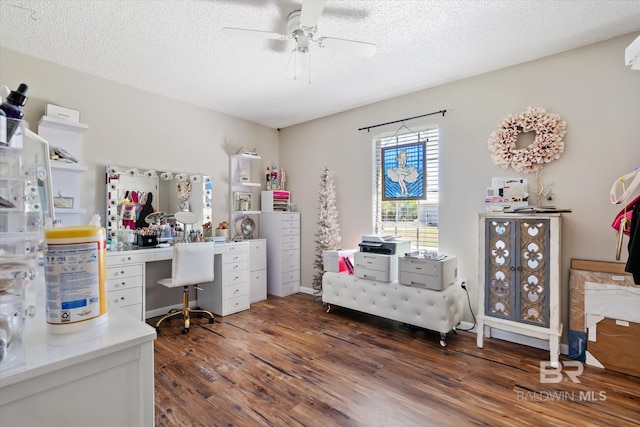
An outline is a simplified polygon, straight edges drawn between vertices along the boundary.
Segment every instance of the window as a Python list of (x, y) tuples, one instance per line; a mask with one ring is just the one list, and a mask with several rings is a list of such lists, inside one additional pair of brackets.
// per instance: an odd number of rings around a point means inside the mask
[(413, 250), (438, 250), (438, 203), (439, 199), (438, 170), (438, 155), (439, 133), (437, 127), (427, 128), (414, 132), (404, 127), (408, 132), (403, 134), (398, 133), (388, 137), (375, 137), (373, 141), (374, 145), (374, 178), (376, 185), (374, 200), (374, 221), (376, 234), (397, 235), (412, 241)]

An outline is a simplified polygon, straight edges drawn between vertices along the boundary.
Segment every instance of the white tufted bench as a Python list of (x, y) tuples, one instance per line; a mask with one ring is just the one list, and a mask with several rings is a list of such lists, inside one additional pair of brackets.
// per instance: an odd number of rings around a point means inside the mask
[(445, 346), (446, 334), (454, 329), (461, 322), (463, 315), (463, 293), (459, 284), (454, 284), (441, 291), (436, 291), (417, 287), (402, 285), (396, 281), (390, 282), (381, 282), (363, 279), (343, 273), (325, 272), (323, 276), (323, 284), (322, 299), (323, 303), (328, 304), (328, 311), (335, 305), (386, 318), (438, 332), (441, 334), (440, 345)]

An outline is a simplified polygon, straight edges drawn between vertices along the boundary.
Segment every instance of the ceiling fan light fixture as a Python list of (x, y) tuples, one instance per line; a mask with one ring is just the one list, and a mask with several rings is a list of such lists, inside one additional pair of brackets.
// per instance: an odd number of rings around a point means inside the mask
[(352, 40), (328, 37), (313, 38), (318, 28), (317, 23), (326, 5), (327, 0), (303, 0), (301, 9), (291, 12), (287, 18), (287, 34), (280, 34), (266, 31), (225, 27), (223, 31), (226, 35), (283, 40), (295, 40), (295, 46), (291, 52), (287, 69), (287, 77), (297, 80), (297, 76), (306, 71), (309, 76), (308, 80), (310, 84), (310, 42), (321, 48), (326, 48), (364, 57), (372, 57), (376, 51), (376, 44)]
[(310, 54), (309, 48), (296, 46), (292, 50), (291, 52), (287, 69), (287, 77), (296, 80), (300, 80), (298, 78), (306, 75), (308, 83), (310, 84), (310, 73), (311, 69)]

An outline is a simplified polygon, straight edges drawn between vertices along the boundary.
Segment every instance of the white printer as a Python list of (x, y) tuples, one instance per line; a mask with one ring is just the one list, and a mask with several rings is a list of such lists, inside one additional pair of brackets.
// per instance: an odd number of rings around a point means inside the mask
[(398, 276), (398, 257), (411, 251), (411, 241), (401, 239), (397, 236), (379, 235), (365, 235), (359, 245), (360, 251), (355, 253), (354, 258), (355, 275), (360, 278), (385, 282), (391, 282), (397, 280)]
[(434, 258), (427, 258), (403, 256), (399, 258), (399, 283), (405, 285), (421, 287), (428, 289), (441, 291), (457, 281), (457, 258), (454, 256), (448, 256), (442, 255)]

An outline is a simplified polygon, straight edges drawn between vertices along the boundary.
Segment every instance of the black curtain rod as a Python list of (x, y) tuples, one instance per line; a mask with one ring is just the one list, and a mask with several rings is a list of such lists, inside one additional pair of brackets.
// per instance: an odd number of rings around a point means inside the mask
[(388, 122), (374, 125), (360, 128), (357, 130), (360, 131), (367, 129), (368, 133), (371, 128), (373, 128), (383, 126), (396, 123), (399, 123), (419, 118), (437, 114), (442, 114), (443, 118), (444, 117), (447, 110), (441, 110), (434, 112), (430, 113), (412, 117)]

